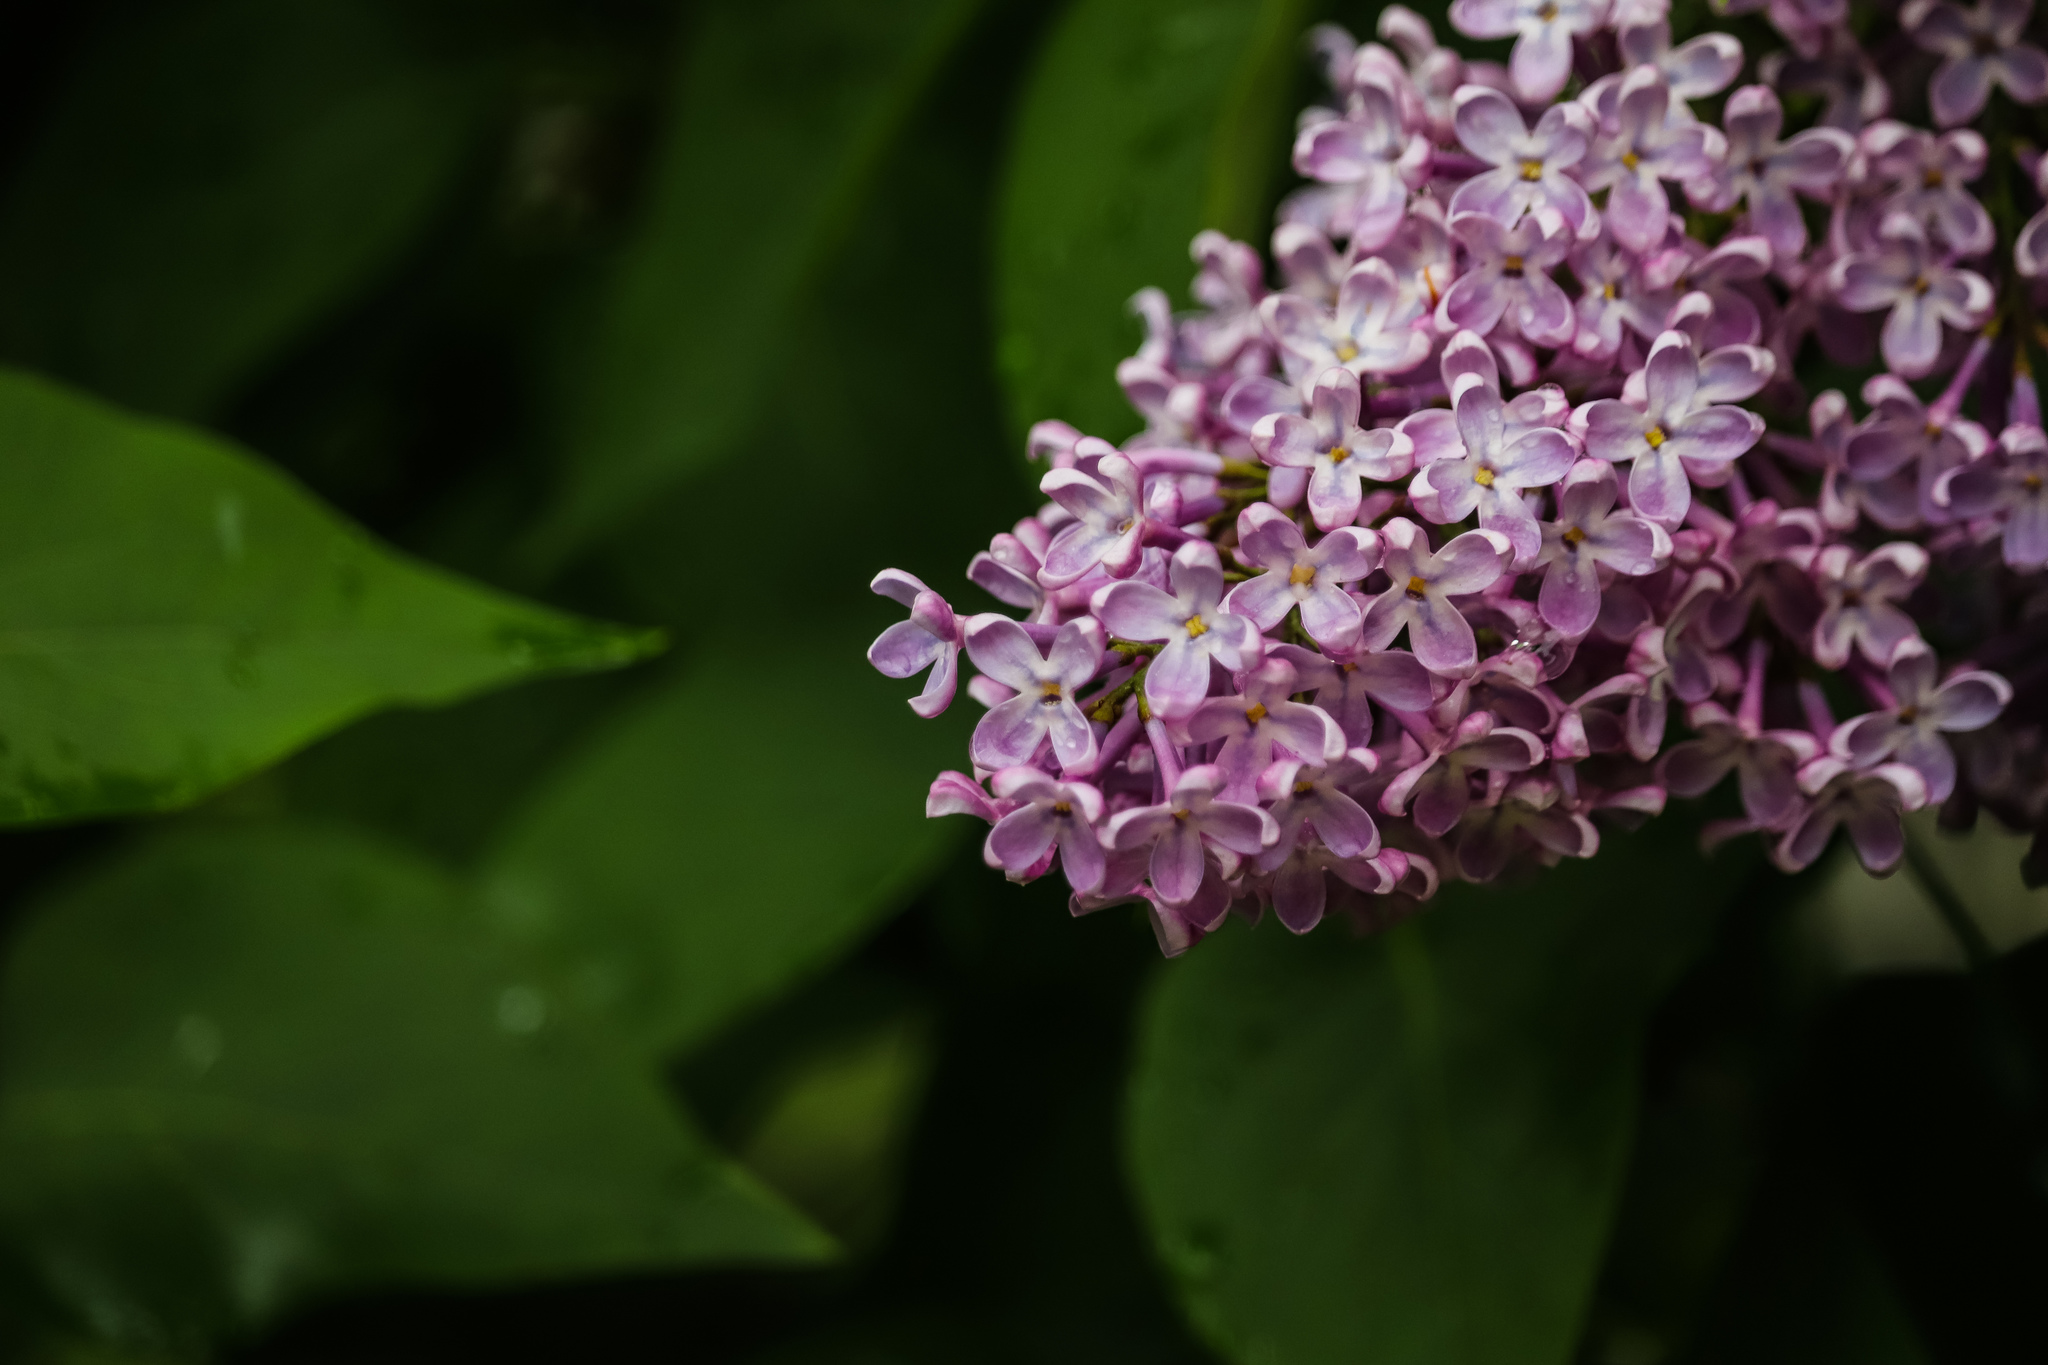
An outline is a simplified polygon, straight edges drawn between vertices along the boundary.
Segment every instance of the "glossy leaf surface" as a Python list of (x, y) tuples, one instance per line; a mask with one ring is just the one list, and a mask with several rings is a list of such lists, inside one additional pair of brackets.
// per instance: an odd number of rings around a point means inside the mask
[(1252, 933), (1236, 927), (1165, 970), (1145, 1015), (1130, 1104), (1132, 1170), (1162, 1255), (1196, 1324), (1233, 1361), (1295, 1364), (1366, 1360), (1394, 1365), (1566, 1362), (1574, 1344), (1629, 1154), (1643, 1021), (1750, 864), (1734, 854), (1701, 865), (1681, 822), (1666, 819), (1633, 837), (1610, 837), (1594, 863), (1568, 862), (1518, 886), (1450, 889), (1416, 921), (1363, 941), (1333, 928), (1296, 940), (1271, 921)]
[(575, 619), (457, 579), (380, 547), (274, 471), (217, 438), (170, 424), (135, 419), (39, 379), (0, 373), (0, 604), (0, 823), (68, 819), (176, 807), (267, 763), (322, 733), (380, 706), (440, 703), (477, 690), (555, 671), (613, 666), (641, 656), (656, 644), (648, 635)]
[(0, 1221), (47, 1293), (107, 1337), (184, 1351), (269, 1320), (309, 1294), (400, 1281), (463, 1283), (711, 1263), (811, 1260), (830, 1253), (831, 1241), (706, 1146), (635, 1054), (553, 1015), (539, 977), (497, 949), (466, 914), (456, 887), (427, 865), (363, 837), (311, 828), (188, 830), (119, 859), (34, 904), (0, 986)]

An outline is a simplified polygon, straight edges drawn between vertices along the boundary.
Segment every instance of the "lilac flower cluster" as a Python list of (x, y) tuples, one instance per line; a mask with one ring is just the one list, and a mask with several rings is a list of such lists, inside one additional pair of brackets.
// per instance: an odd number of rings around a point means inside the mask
[[(1707, 842), (1757, 832), (1788, 871), (1813, 863), (1840, 828), (1873, 873), (1900, 862), (1906, 812), (1983, 800), (2016, 822), (2048, 819), (2048, 743), (2028, 729), (1993, 754), (1969, 744), (2014, 703), (2007, 678), (1957, 657), (2026, 659), (2028, 621), (2048, 618), (2048, 445), (2028, 364), (2033, 278), (2048, 269), (2048, 208), (2022, 226), (2003, 193), (1997, 218), (1973, 192), (1994, 154), (1971, 120), (2048, 98), (2048, 57), (2025, 40), (2029, 0), (1906, 4), (1895, 41), (1934, 56), (1926, 102), (1940, 133), (1885, 117), (1892, 93), (1835, 0), (1768, 0), (1767, 20), (1788, 42), (1742, 87), (1743, 45), (1722, 31), (1674, 44), (1660, 0), (1454, 0), (1450, 23), (1467, 37), (1515, 39), (1507, 67), (1462, 59), (1407, 9), (1386, 7), (1375, 44), (1326, 28), (1313, 36), (1337, 99), (1302, 114), (1293, 165), (1311, 183), (1284, 202), (1272, 243), (1278, 290), (1257, 250), (1209, 231), (1194, 239), (1196, 313), (1176, 315), (1158, 290), (1134, 299), (1149, 335), (1117, 377), (1147, 427), (1120, 446), (1048, 420), (1030, 433), (1048, 503), (976, 555), (967, 577), (1012, 612), (964, 616), (913, 576), (889, 569), (873, 585), (910, 609), (869, 655), (892, 678), (930, 672), (916, 711), (935, 715), (953, 699), (960, 651), (975, 665), (972, 770), (938, 777), (927, 810), (987, 820), (986, 861), (1022, 881), (1061, 869), (1077, 912), (1142, 898), (1167, 953), (1180, 952), (1235, 907), (1306, 932), (1336, 905), (1374, 924), (1403, 915), (1447, 877), (1485, 882), (1515, 867), (1595, 854), (1603, 822), (1627, 827), (1736, 776), (1728, 817), (1708, 824)], [(1861, 387), (1863, 416), (1835, 389), (1806, 401), (1793, 364), (1809, 348), (1853, 364), (1861, 347), (1885, 366)], [(1790, 135), (1775, 86), (1826, 98), (1819, 123)], [(1803, 431), (1769, 431), (1761, 414), (1805, 407)], [(2048, 171), (2003, 136), (2001, 168)]]

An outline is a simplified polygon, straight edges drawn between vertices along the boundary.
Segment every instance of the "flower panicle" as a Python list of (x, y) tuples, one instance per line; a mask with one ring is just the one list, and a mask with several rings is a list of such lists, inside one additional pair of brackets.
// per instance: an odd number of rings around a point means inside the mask
[[(1236, 908), (1304, 933), (1335, 909), (1375, 926), (1408, 914), (1439, 886), (1597, 854), (1604, 828), (1625, 828), (1732, 783), (1741, 815), (1709, 823), (1708, 842), (1755, 833), (1787, 871), (1816, 860), (1840, 829), (1874, 874), (1904, 857), (1904, 815), (1932, 803), (2040, 830), (2048, 818), (2048, 676), (2023, 667), (2048, 602), (2048, 444), (2029, 367), (2035, 279), (2048, 273), (2048, 211), (1997, 221), (1973, 190), (2000, 155), (1971, 125), (1994, 96), (2027, 106), (2048, 99), (2048, 56), (2027, 39), (2027, 0), (1915, 0), (1899, 13), (1905, 37), (1941, 58), (1926, 95), (1933, 129), (1887, 117), (1893, 95), (1834, 4), (1752, 0), (1787, 42), (1738, 87), (1747, 56), (1726, 32), (1674, 43), (1661, 0), (1454, 0), (1450, 24), (1466, 37), (1515, 39), (1507, 66), (1465, 60), (1408, 9), (1387, 6), (1374, 43), (1326, 26), (1312, 35), (1334, 98), (1302, 115), (1292, 163), (1308, 183), (1282, 202), (1270, 257), (1213, 231), (1194, 239), (1196, 310), (1178, 315), (1157, 289), (1133, 299), (1147, 336), (1116, 374), (1145, 428), (1120, 446), (1049, 419), (1029, 434), (1047, 503), (975, 556), (967, 577), (1008, 611), (964, 614), (915, 577), (889, 569), (873, 585), (909, 609), (869, 653), (890, 677), (928, 676), (912, 708), (933, 716), (953, 700), (963, 651), (980, 716), (964, 771), (939, 775), (927, 811), (988, 821), (985, 860), (1020, 882), (1060, 870), (1078, 912), (1142, 901), (1168, 954), (1182, 952)], [(1882, 356), (1855, 409), (1839, 389), (1807, 397), (1793, 363), (1814, 345), (1841, 364)], [(1789, 133), (1778, 89), (1823, 97), (1817, 125)], [(1976, 622), (1944, 655), (1920, 630), (1933, 619)], [(2048, 202), (2048, 157), (2019, 181)], [(1725, 93), (1717, 127), (1691, 103)], [(1800, 414), (1795, 429), (1770, 430), (1761, 412)]]

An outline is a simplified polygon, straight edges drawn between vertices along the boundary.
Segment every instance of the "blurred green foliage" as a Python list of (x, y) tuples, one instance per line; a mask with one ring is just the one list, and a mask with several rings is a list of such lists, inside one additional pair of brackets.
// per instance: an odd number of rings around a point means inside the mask
[[(86, 0), (7, 18), (0, 65), (0, 492), (0, 815), (10, 830), (0, 1002), (0, 1358), (42, 1362), (241, 1361), (1202, 1362), (1911, 1362), (2048, 1356), (2044, 1091), (2048, 960), (2023, 945), (1989, 974), (1845, 982), (1840, 878), (1756, 879), (1742, 858), (1698, 862), (1682, 814), (1525, 885), (1448, 893), (1419, 920), (1366, 940), (1237, 926), (1171, 965), (1127, 910), (1073, 921), (1056, 886), (1010, 887), (983, 866), (967, 823), (922, 818), (924, 784), (962, 760), (971, 704), (924, 724), (859, 653), (897, 610), (864, 585), (893, 563), (981, 610), (956, 576), (975, 548), (1034, 504), (1016, 438), (1042, 416), (1118, 438), (1134, 426), (1112, 376), (1140, 336), (1126, 300), (1146, 284), (1184, 300), (1188, 238), (1208, 225), (1257, 240), (1283, 190), (1292, 114), (1318, 93), (1299, 35), (1322, 18), (1368, 32), (1379, 7), (1312, 0), (303, 0)], [(1919, 831), (1971, 898), (1970, 847)]]

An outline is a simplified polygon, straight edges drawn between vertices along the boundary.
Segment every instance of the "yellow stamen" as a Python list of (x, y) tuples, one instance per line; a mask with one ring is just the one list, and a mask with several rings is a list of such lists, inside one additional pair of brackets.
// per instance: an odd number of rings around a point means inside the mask
[(1305, 780), (1298, 780), (1294, 786), (1294, 793), (1297, 795), (1306, 795), (1311, 793), (1314, 789), (1313, 783)]
[(1924, 426), (1924, 434), (1931, 438), (1941, 436), (1943, 428), (1935, 422), (1929, 421)]
[(1050, 699), (1059, 697), (1062, 692), (1062, 684), (1056, 681), (1044, 681), (1040, 684), (1043, 698)]
[(2024, 476), (2021, 480), (2022, 486), (2030, 491), (2039, 491), (2043, 485), (2043, 479), (2041, 475), (2031, 473)]
[(1188, 618), (1184, 624), (1190, 638), (1197, 638), (1207, 633), (1209, 628), (1199, 615)]
[(1578, 526), (1572, 526), (1564, 532), (1562, 538), (1567, 544), (1576, 545), (1586, 539), (1586, 532)]
[(1545, 22), (1553, 21), (1558, 15), (1558, 9), (1555, 3), (1545, 3), (1538, 9), (1536, 17)]
[(1265, 718), (1268, 713), (1266, 708), (1261, 703), (1254, 703), (1245, 713), (1248, 722), (1255, 724)]
[(1346, 341), (1337, 346), (1335, 353), (1340, 362), (1348, 362), (1356, 358), (1359, 353), (1358, 349), (1353, 343)]
[(1427, 582), (1418, 576), (1411, 576), (1406, 586), (1406, 593), (1412, 598), (1420, 599), (1426, 594)]
[(1347, 446), (1339, 445), (1332, 447), (1327, 453), (1329, 459), (1335, 464), (1342, 464), (1352, 455)]
[(1939, 188), (1944, 184), (1944, 175), (1939, 169), (1929, 168), (1923, 171), (1923, 186), (1928, 189)]
[(1653, 450), (1659, 448), (1667, 438), (1660, 426), (1653, 426), (1644, 433), (1645, 440)]
[(1072, 810), (1070, 802), (1056, 802), (1053, 807), (1056, 814), (1063, 815), (1070, 815)]
[(1491, 487), (1495, 481), (1495, 473), (1489, 468), (1482, 466), (1474, 474), (1474, 481), (1483, 487)]
[(1637, 168), (1639, 161), (1638, 155), (1632, 150), (1623, 153), (1620, 159), (1623, 166), (1632, 171)]
[(1502, 269), (1504, 274), (1518, 274), (1524, 269), (1524, 258), (1519, 255), (1509, 255), (1503, 258)]
[(1526, 181), (1534, 182), (1540, 180), (1542, 175), (1542, 164), (1539, 160), (1526, 159), (1521, 162), (1521, 177)]
[(1618, 297), (1618, 290), (1616, 284), (1609, 282), (1603, 286), (1603, 297), (1608, 300), (1612, 300)]
[(1931, 280), (1923, 275), (1916, 279), (1913, 286), (1913, 290), (1916, 295), (1923, 295), (1931, 290)]
[(1305, 585), (1313, 582), (1316, 574), (1314, 567), (1309, 565), (1297, 564), (1290, 571), (1289, 582), (1293, 585)]

